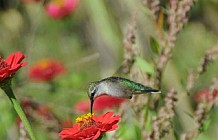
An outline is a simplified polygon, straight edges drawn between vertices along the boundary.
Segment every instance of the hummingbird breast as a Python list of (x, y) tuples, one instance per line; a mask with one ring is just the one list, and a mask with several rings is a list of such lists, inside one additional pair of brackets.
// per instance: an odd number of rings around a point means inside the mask
[(108, 94), (106, 95), (122, 98), (132, 98), (132, 94), (131, 91), (126, 90), (126, 88), (122, 86), (121, 87), (118, 83), (114, 82), (111, 82), (105, 81), (103, 82), (99, 85), (102, 90), (101, 92), (104, 94)]

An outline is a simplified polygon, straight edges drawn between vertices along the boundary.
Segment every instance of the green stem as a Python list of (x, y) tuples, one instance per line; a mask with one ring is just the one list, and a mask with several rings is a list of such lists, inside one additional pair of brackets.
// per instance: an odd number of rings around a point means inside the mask
[(48, 82), (50, 83), (49, 84), (50, 88), (49, 86), (49, 92), (51, 93), (55, 93), (57, 89), (57, 87), (56, 83), (52, 80)]
[(24, 125), (26, 128), (27, 132), (28, 132), (31, 139), (34, 140), (35, 140), (35, 138), (30, 124), (26, 117), (26, 114), (25, 116), (24, 112), (21, 107), (12, 90), (10, 85), (7, 85), (1, 88), (5, 91), (5, 92), (9, 98), (15, 110), (24, 124)]

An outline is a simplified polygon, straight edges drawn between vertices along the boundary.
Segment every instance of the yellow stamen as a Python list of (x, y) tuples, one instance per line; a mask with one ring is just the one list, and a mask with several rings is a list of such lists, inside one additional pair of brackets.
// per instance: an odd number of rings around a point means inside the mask
[(85, 114), (77, 118), (76, 119), (76, 123), (84, 123), (85, 121), (85, 123), (90, 121), (94, 114), (88, 113), (89, 114)]
[(78, 123), (80, 127), (80, 130), (83, 130), (85, 128), (96, 125), (96, 122), (91, 118), (95, 115), (94, 114), (88, 113), (89, 114), (85, 114), (77, 118), (76, 119), (76, 123)]

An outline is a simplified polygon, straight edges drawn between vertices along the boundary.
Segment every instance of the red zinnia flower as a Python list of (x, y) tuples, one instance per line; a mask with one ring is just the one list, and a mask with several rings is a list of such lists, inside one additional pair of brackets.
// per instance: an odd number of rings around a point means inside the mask
[(21, 63), (21, 62), (25, 57), (26, 59), (26, 56), (22, 54), (22, 53), (18, 51), (19, 52), (13, 53), (5, 60), (3, 60), (0, 56), (0, 82), (7, 78), (9, 78), (13, 76), (21, 67), (26, 65), (27, 63), (25, 62)]
[[(90, 110), (90, 101), (88, 100), (82, 100), (78, 102), (77, 102), (74, 107), (74, 108), (76, 112), (76, 113), (81, 114), (85, 113), (86, 112), (89, 110)], [(95, 102), (93, 107), (94, 109), (95, 111)]]
[(29, 73), (29, 77), (34, 80), (39, 81), (50, 81), (52, 80), (57, 76), (63, 73), (64, 71), (65, 73), (65, 69), (64, 65), (59, 62), (55, 60), (48, 59), (44, 59), (39, 61), (30, 69)]
[[(95, 99), (94, 103), (93, 108), (95, 111), (101, 111), (107, 108), (116, 107), (120, 105), (124, 100), (124, 99), (114, 97), (105, 95), (103, 95)], [(90, 101), (88, 100), (84, 100), (79, 102), (75, 105), (75, 108), (76, 112), (80, 113), (84, 113), (90, 110)]]
[(46, 11), (49, 16), (56, 19), (60, 19), (72, 13), (75, 9), (78, 4), (78, 1), (76, 0), (53, 0), (53, 1), (47, 4), (45, 8)]
[(102, 134), (106, 132), (115, 130), (117, 127), (117, 123), (119, 122), (120, 116), (113, 116), (113, 112), (109, 112), (100, 116), (96, 116), (91, 114), (91, 113), (86, 114), (76, 119), (77, 124), (74, 124), (72, 128), (66, 128), (59, 133), (59, 134), (62, 138), (62, 140), (95, 140), (101, 136)]

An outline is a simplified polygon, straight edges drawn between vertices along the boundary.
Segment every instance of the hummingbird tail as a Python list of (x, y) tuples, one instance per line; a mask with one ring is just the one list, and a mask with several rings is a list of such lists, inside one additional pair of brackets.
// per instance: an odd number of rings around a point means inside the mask
[(153, 94), (157, 94), (162, 93), (160, 92), (162, 91), (158, 90), (153, 89), (153, 90), (148, 91)]
[(144, 91), (148, 93), (157, 94), (162, 92), (159, 90), (154, 89), (149, 87), (150, 88), (145, 89)]
[(146, 87), (148, 88), (143, 90), (137, 92), (137, 91), (133, 94), (147, 94), (145, 93), (158, 94), (162, 92), (159, 90), (153, 89), (149, 87), (150, 88)]

